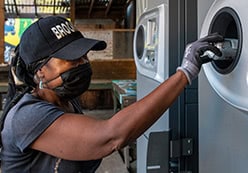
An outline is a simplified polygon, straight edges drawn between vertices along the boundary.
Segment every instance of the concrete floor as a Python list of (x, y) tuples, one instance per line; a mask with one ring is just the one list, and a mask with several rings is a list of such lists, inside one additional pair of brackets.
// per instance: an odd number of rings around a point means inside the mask
[(103, 159), (103, 160), (100, 166), (97, 170), (96, 173), (129, 173), (129, 172), (126, 168), (124, 163), (123, 162), (122, 158), (121, 158), (119, 153), (117, 152), (115, 152), (113, 153), (109, 156)]

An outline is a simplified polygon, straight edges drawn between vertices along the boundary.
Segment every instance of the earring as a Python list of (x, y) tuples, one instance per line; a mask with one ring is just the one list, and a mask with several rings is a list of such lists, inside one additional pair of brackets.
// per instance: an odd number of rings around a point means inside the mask
[(43, 83), (41, 79), (39, 82), (39, 89), (43, 89), (44, 87), (43, 88)]

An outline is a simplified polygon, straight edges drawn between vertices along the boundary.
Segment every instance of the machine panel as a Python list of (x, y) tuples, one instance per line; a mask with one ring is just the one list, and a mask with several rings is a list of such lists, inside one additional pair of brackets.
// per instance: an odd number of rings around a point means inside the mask
[[(203, 68), (199, 77), (199, 173), (218, 173), (223, 172), (227, 173), (240, 172), (247, 172), (248, 168), (247, 162), (248, 158), (248, 138), (246, 134), (248, 130), (248, 80), (247, 76), (248, 72), (247, 46), (248, 30), (248, 18), (247, 14), (248, 1), (244, 0), (218, 0), (212, 1), (198, 0), (199, 7), (198, 16), (205, 16), (205, 18), (199, 18), (199, 24), (200, 37), (207, 35), (207, 34), (217, 32), (223, 35), (225, 39), (233, 40), (236, 45), (235, 56), (229, 60), (218, 60), (208, 64), (203, 65)], [(208, 10), (207, 14), (202, 12)]]

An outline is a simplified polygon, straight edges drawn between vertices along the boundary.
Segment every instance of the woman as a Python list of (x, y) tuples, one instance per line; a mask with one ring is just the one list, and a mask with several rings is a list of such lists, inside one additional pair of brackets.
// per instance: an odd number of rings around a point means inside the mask
[(202, 64), (209, 61), (208, 57), (201, 57), (205, 50), (210, 50), (216, 54), (221, 56), (221, 52), (211, 43), (222, 41), (222, 37), (216, 34), (208, 36), (193, 43), (187, 46), (182, 64), (172, 76), (146, 97), (126, 108), (120, 111), (114, 116), (107, 120), (98, 120), (82, 114), (81, 110), (77, 97), (81, 95), (88, 87), (90, 83), (90, 78), (92, 73), (87, 55), (90, 50), (102, 50), (106, 48), (106, 42), (92, 39), (84, 38), (82, 34), (73, 27), (71, 23), (62, 17), (54, 16), (44, 18), (40, 19), (29, 27), (23, 34), (19, 45), (16, 50), (16, 56), (12, 59), (8, 103), (4, 111), (2, 130), (2, 173), (9, 173), (22, 172), (49, 173), (56, 172), (63, 173), (78, 172), (92, 173), (96, 170), (100, 163), (102, 158), (121, 148), (138, 137), (158, 119), (163, 113), (170, 106), (187, 84), (191, 82), (198, 74)]

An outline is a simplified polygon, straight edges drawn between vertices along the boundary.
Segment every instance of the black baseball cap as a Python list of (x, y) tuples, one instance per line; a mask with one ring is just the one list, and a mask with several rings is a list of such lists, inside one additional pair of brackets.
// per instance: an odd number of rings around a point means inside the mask
[(54, 57), (67, 60), (74, 60), (79, 58), (86, 54), (91, 50), (101, 50), (105, 49), (107, 45), (105, 41), (97, 40), (84, 37), (81, 32), (76, 29), (68, 20), (60, 16), (48, 16), (50, 17), (41, 18), (26, 29), (22, 35), (19, 45), (19, 55), (23, 60), (26, 65), (29, 65), (36, 62), (46, 58)]

